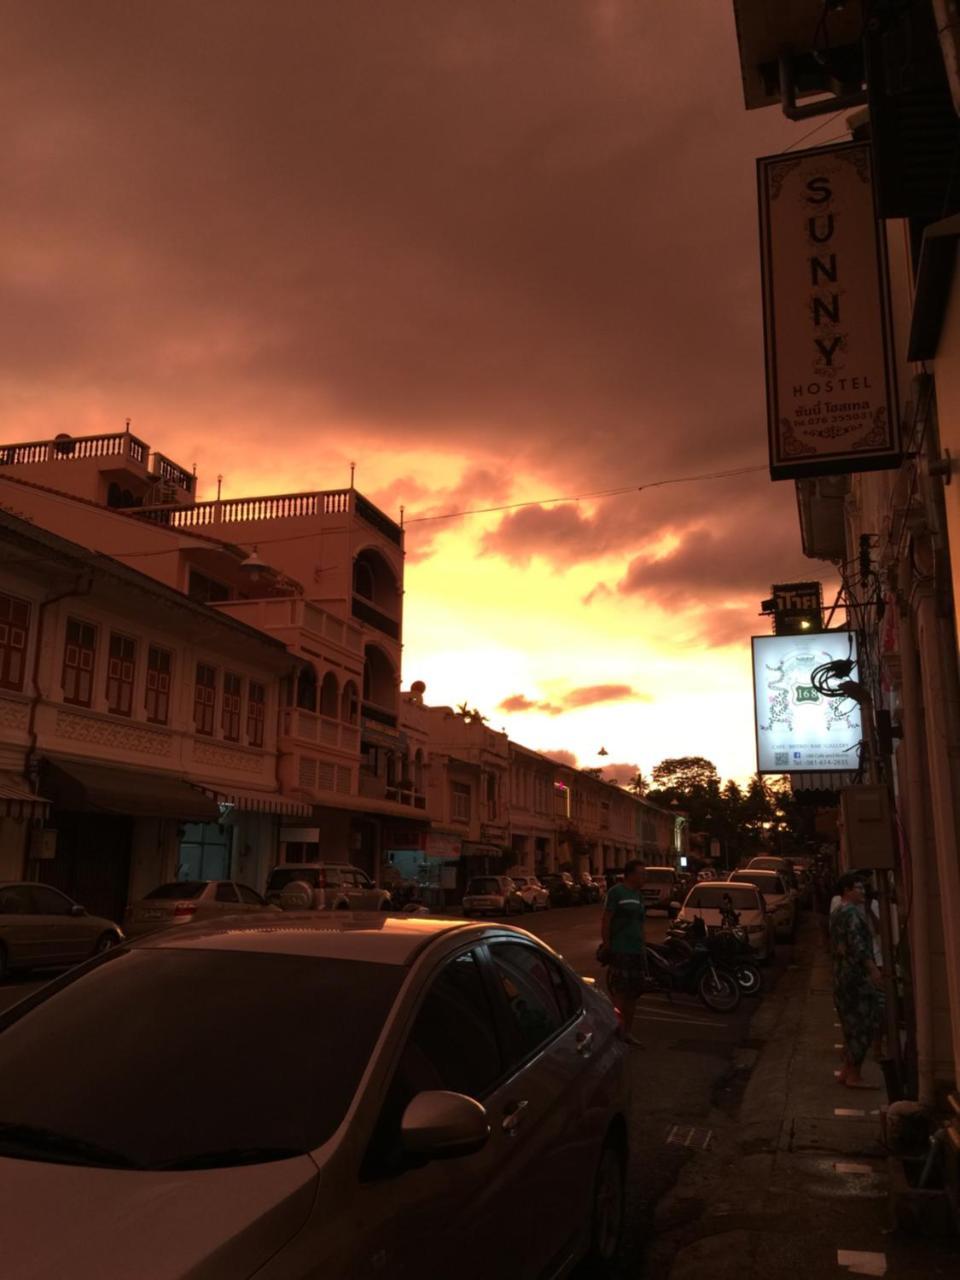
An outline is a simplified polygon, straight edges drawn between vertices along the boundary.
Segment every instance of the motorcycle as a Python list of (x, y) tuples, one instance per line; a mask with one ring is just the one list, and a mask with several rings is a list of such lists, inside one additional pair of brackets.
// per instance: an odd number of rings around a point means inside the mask
[(732, 975), (737, 983), (742, 995), (749, 997), (759, 996), (763, 988), (762, 974), (753, 957), (753, 950), (750, 945), (745, 931), (739, 925), (739, 916), (735, 913), (723, 913), (720, 929), (712, 934), (707, 932), (702, 920), (698, 920), (694, 923), (678, 923), (673, 925), (667, 934), (669, 941), (687, 946), (692, 932), (696, 930), (718, 968)]
[(646, 947), (649, 976), (652, 985), (670, 995), (677, 991), (697, 995), (709, 1009), (719, 1012), (732, 1012), (740, 1003), (741, 989), (733, 973), (714, 958), (707, 944), (705, 928), (701, 934), (691, 925), (689, 938), (683, 940), (682, 945), (676, 943), (658, 944), (648, 943)]

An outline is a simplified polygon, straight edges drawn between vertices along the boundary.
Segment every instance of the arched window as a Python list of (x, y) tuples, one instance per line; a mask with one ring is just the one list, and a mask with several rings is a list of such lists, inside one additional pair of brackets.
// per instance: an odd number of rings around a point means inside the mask
[(339, 687), (337, 679), (333, 672), (327, 671), (324, 675), (320, 686), (319, 705), (320, 714), (330, 718), (336, 719), (338, 715), (339, 703)]
[(296, 707), (314, 712), (317, 708), (317, 687), (316, 672), (310, 664), (304, 664), (300, 669), (297, 680), (296, 701)]
[(370, 564), (365, 560), (359, 557), (354, 563), (354, 578), (353, 589), (355, 594), (372, 602), (375, 598), (374, 575)]
[(351, 680), (344, 685), (341, 698), (341, 718), (345, 723), (353, 725), (358, 722), (359, 706), (357, 684)]
[(366, 548), (358, 553), (354, 561), (353, 578), (353, 589), (355, 594), (375, 605), (378, 610), (392, 617), (397, 616), (399, 599), (399, 583), (397, 574), (387, 559), (378, 551), (372, 548)]
[(397, 683), (392, 663), (383, 650), (373, 645), (366, 647), (363, 677), (363, 699), (391, 711), (395, 709), (397, 693)]

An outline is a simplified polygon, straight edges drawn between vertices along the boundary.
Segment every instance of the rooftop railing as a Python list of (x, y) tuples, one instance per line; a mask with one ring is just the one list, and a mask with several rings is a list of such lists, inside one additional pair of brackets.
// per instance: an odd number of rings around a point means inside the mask
[(26, 465), (49, 462), (67, 462), (93, 458), (118, 457), (128, 457), (144, 467), (150, 450), (148, 444), (127, 432), (108, 434), (80, 437), (63, 436), (50, 440), (0, 445), (0, 466)]
[(371, 503), (352, 489), (337, 490), (206, 501), (179, 508), (163, 506), (145, 507), (137, 510), (138, 517), (179, 528), (201, 528), (213, 526), (354, 513), (400, 547), (403, 537), (402, 529)]

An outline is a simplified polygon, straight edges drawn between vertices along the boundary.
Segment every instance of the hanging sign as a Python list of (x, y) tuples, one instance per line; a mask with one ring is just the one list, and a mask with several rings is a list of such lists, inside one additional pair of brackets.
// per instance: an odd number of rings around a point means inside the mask
[(770, 635), (752, 638), (758, 772), (777, 774), (814, 771), (852, 771), (858, 768), (862, 729), (860, 705), (848, 697), (828, 697), (817, 690), (811, 677), (816, 668), (839, 659), (857, 659), (856, 634), (845, 631), (828, 631), (808, 636)]
[(900, 463), (900, 432), (889, 306), (885, 233), (875, 211), (870, 145), (856, 142), (758, 159), (761, 252), (771, 477), (775, 480), (894, 467)]

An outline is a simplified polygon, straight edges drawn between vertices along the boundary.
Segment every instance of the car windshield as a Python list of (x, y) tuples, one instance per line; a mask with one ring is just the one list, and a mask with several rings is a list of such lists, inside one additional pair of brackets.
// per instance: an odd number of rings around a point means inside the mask
[(778, 876), (772, 876), (769, 872), (744, 870), (736, 873), (733, 878), (736, 882), (752, 884), (766, 894), (783, 894), (784, 888)]
[(294, 867), (278, 868), (271, 872), (268, 882), (267, 892), (279, 892), (288, 885), (295, 882), (305, 882), (313, 887), (317, 885), (319, 874), (317, 868)]
[(207, 885), (206, 881), (184, 881), (161, 885), (145, 895), (145, 900), (187, 900), (199, 897), (203, 892)]
[[(343, 1119), (405, 973), (403, 966), (273, 954), (134, 947), (116, 952), (26, 1008), (0, 1019), (0, 1156), (152, 1169), (205, 1168), (275, 1159), (312, 1150), (329, 1138)], [(344, 995), (349, 991), (349, 1035), (343, 1032)]]
[(467, 895), (498, 895), (501, 891), (501, 887), (499, 882), (496, 878), (490, 877), (480, 877), (470, 881), (467, 891)]
[(689, 909), (705, 909), (720, 910), (724, 905), (724, 899), (728, 894), (734, 910), (739, 911), (758, 910), (756, 893), (749, 889), (724, 889), (711, 885), (702, 885), (692, 891), (685, 905)]

